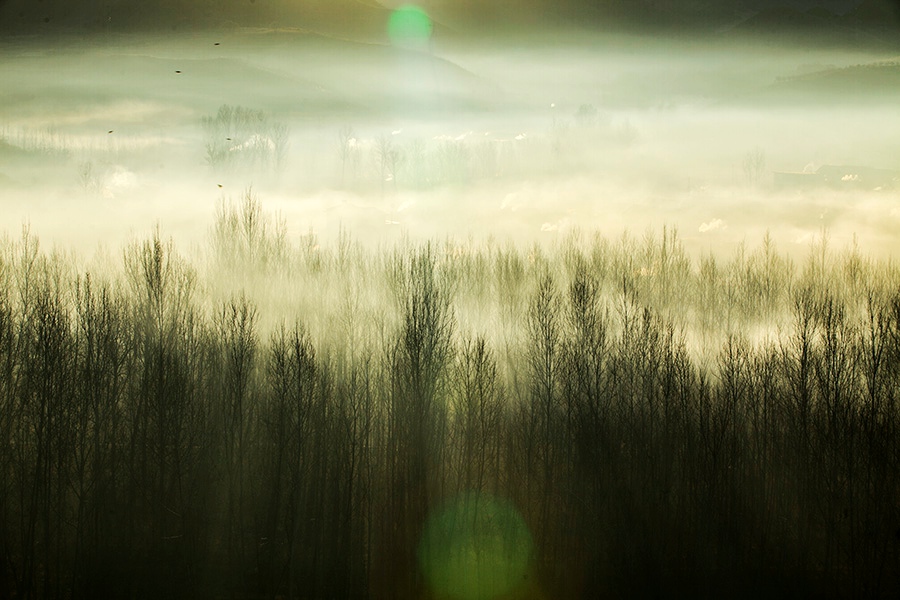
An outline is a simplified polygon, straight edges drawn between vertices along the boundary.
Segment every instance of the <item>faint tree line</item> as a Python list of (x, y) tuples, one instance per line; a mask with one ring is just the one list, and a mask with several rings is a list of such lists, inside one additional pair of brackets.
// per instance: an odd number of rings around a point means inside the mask
[(203, 117), (201, 121), (204, 137), (205, 158), (208, 165), (219, 171), (231, 172), (236, 169), (265, 172), (271, 171), (277, 173), (285, 168), (289, 143), (289, 128), (282, 122), (270, 122), (268, 115), (262, 111), (239, 106), (221, 105), (215, 117)]

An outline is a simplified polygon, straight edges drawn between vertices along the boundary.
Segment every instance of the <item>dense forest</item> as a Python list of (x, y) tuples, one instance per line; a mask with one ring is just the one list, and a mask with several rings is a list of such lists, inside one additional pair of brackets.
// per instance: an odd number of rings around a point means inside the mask
[(900, 276), (896, 262), (870, 259), (854, 248), (831, 249), (824, 234), (801, 261), (791, 259), (768, 237), (729, 256), (688, 256), (673, 230), (611, 240), (583, 232), (527, 247), (496, 240), (434, 240), (365, 248), (346, 232), (327, 245), (310, 234), (292, 242), (285, 226), (248, 191), (240, 201), (221, 203), (205, 251), (188, 259), (158, 230), (120, 253), (84, 262), (61, 251), (44, 252), (28, 229), (0, 246), (0, 598), (424, 598), (470, 600), (494, 598), (787, 597), (896, 598), (900, 589)]

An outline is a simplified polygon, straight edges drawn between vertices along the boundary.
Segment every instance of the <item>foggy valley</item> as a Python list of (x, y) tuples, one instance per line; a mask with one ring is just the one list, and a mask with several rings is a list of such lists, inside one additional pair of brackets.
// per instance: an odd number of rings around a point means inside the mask
[[(610, 35), (568, 40), (540, 39), (526, 46), (473, 47), (433, 41), (429, 52), (335, 39), (311, 33), (255, 30), (184, 36), (101, 36), (88, 42), (65, 39), (36, 48), (20, 40), (6, 42), (3, 57), (3, 228), (15, 232), (25, 220), (41, 235), (89, 254), (101, 239), (116, 247), (157, 220), (182, 244), (201, 242), (216, 202), (253, 186), (267, 208), (283, 213), (295, 238), (309, 230), (332, 240), (341, 224), (364, 240), (393, 240), (403, 231), (419, 239), (448, 235), (549, 239), (574, 226), (615, 236), (628, 229), (641, 235), (646, 228), (676, 227), (690, 250), (730, 251), (742, 240), (755, 245), (768, 229), (787, 252), (802, 253), (824, 226), (838, 245), (848, 245), (855, 233), (865, 250), (883, 255), (896, 249), (897, 185), (775, 188), (773, 171), (804, 172), (826, 165), (899, 170), (897, 98), (900, 87), (896, 53), (775, 47), (762, 44), (655, 40)], [(244, 125), (243, 140), (229, 143), (228, 124), (204, 132), (203, 119), (214, 119), (222, 105), (258, 113), (265, 123)], [(276, 156), (237, 147), (256, 136), (271, 145), (273, 125), (284, 128)], [(396, 156), (384, 170), (377, 156), (380, 141)], [(208, 143), (229, 154), (227, 162), (208, 156)], [(752, 168), (746, 162), (756, 153), (762, 161)]]
[[(45, 13), (21, 7), (19, 18), (36, 26), (0, 40), (0, 598), (426, 598), (451, 600), (682, 597), (892, 598), (900, 591), (900, 412), (900, 43), (844, 24), (856, 15), (837, 0), (825, 12), (789, 1), (789, 14), (827, 23), (844, 37), (758, 33), (770, 4), (714, 13), (715, 36), (663, 29), (538, 28), (539, 1), (494, 37), (449, 3), (426, 2), (443, 21), (389, 2), (356, 1), (357, 18), (312, 1), (305, 21), (241, 21), (235, 8), (210, 28), (190, 25), (216, 11), (211, 3), (183, 3), (185, 25), (148, 28), (114, 1), (104, 21), (40, 33)], [(595, 3), (566, 0), (567, 19)]]

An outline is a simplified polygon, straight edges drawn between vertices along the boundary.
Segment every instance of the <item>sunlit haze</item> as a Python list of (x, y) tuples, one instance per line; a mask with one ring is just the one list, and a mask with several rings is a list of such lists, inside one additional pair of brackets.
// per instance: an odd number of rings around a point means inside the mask
[[(5, 37), (0, 70), (2, 228), (13, 233), (26, 221), (44, 239), (89, 252), (101, 241), (115, 246), (157, 221), (183, 245), (202, 238), (216, 202), (253, 187), (267, 209), (283, 213), (293, 236), (313, 230), (328, 239), (343, 225), (361, 239), (392, 239), (403, 232), (415, 237), (491, 235), (527, 240), (553, 238), (574, 227), (610, 234), (674, 226), (692, 250), (733, 248), (738, 242), (756, 243), (767, 230), (787, 250), (804, 245), (825, 227), (840, 246), (855, 236), (866, 250), (881, 254), (895, 251), (900, 214), (896, 176), (817, 186), (808, 181), (780, 184), (775, 172), (811, 172), (832, 164), (854, 177), (856, 168), (900, 171), (898, 47), (883, 42), (829, 45), (827, 41), (744, 35), (679, 36), (676, 28), (661, 34), (524, 31), (520, 38), (465, 35), (430, 21), (424, 9), (404, 4), (384, 14), (385, 42), (361, 41), (294, 27), (226, 27), (148, 34), (64, 31)], [(260, 112), (259, 132), (250, 125), (240, 148), (202, 125), (224, 105)], [(284, 127), (276, 158), (245, 147), (253, 140), (272, 145), (271, 125)], [(397, 159), (383, 169), (377, 144), (387, 143)], [(209, 143), (220, 144), (228, 159), (208, 155)]]

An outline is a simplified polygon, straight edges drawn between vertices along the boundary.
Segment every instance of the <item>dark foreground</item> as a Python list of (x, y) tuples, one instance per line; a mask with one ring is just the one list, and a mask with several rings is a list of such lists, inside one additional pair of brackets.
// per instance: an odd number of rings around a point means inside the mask
[(31, 235), (3, 245), (0, 262), (0, 598), (595, 598), (614, 597), (767, 598), (780, 597), (895, 598), (900, 590), (900, 279), (895, 266), (816, 247), (802, 266), (786, 261), (769, 243), (730, 258), (691, 260), (671, 233), (639, 239), (570, 238), (550, 248), (446, 242), (365, 251), (345, 235), (332, 247), (291, 247), (250, 197), (239, 207), (223, 207), (211, 236), (211, 258), (190, 264), (156, 234), (90, 275), (65, 256), (42, 253)]

